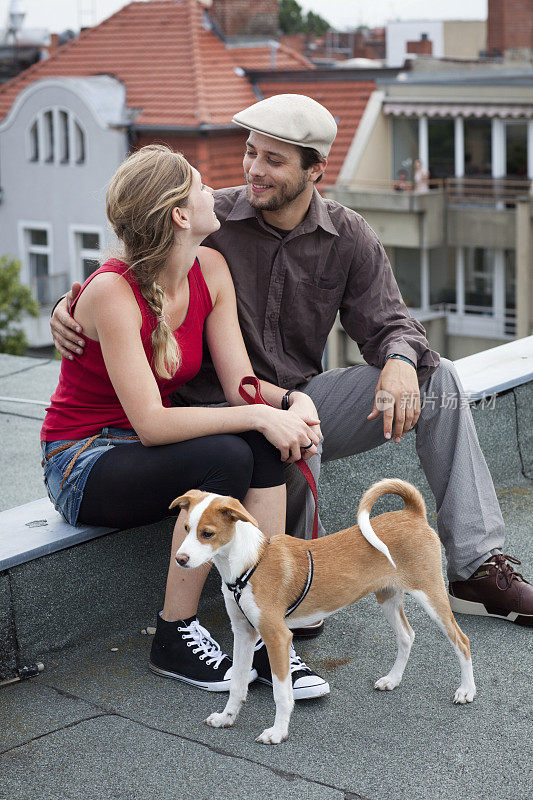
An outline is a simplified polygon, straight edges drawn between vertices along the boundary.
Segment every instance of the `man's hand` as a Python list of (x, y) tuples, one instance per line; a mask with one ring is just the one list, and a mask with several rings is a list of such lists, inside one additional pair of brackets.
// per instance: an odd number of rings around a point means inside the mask
[(373, 409), (366, 419), (374, 420), (383, 412), (384, 437), (390, 440), (394, 428), (394, 441), (398, 443), (403, 435), (409, 431), (416, 423), (420, 414), (420, 394), (416, 371), (411, 365), (399, 359), (389, 359), (381, 371), (375, 391)]
[(82, 354), (85, 342), (81, 336), (82, 328), (73, 318), (70, 314), (69, 310), (73, 300), (78, 294), (82, 285), (78, 282), (74, 282), (71, 289), (63, 299), (57, 305), (52, 315), (50, 325), (54, 344), (59, 353), (70, 360), (74, 360), (72, 353)]
[(320, 422), (315, 405), (311, 398), (303, 392), (295, 391), (290, 397), (290, 403), (289, 410), (299, 416), (307, 425), (312, 426), (317, 435), (322, 439), (322, 434), (320, 426)]

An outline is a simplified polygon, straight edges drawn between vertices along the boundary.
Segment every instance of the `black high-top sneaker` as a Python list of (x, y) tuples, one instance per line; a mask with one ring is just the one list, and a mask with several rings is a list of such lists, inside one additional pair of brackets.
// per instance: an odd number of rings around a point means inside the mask
[[(305, 664), (295, 651), (291, 644), (290, 653), (290, 669), (294, 700), (300, 700), (316, 698), (329, 694), (330, 690), (329, 684), (320, 676)], [(253, 665), (257, 673), (259, 681), (272, 686), (272, 676), (267, 651), (263, 641), (260, 637), (255, 645)]]
[[(206, 629), (201, 626), (196, 616), (183, 620), (168, 623), (159, 613), (157, 621), (157, 626), (151, 650), (149, 668), (155, 673), (164, 677), (177, 679), (205, 690), (215, 692), (229, 691), (231, 678), (228, 674), (233, 662), (222, 650)], [(257, 672), (253, 669), (250, 675), (250, 682), (257, 677)]]

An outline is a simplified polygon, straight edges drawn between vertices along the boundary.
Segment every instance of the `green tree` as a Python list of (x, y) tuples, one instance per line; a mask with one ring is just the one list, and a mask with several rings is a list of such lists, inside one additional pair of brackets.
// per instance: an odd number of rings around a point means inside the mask
[(0, 259), (0, 352), (16, 355), (24, 355), (27, 345), (27, 341), (24, 333), (20, 326), (21, 317), (26, 313), (34, 317), (38, 316), (38, 307), (29, 288), (21, 285), (19, 277), (20, 273), (20, 262), (3, 255)]
[(297, 0), (280, 0), (279, 9), (279, 22), (282, 32), (286, 34), (299, 33), (312, 33), (318, 37), (333, 27), (325, 19), (311, 11), (304, 15), (302, 9)]
[(302, 32), (305, 30), (301, 7), (296, 0), (281, 0), (279, 7), (279, 21), (280, 27), (284, 34), (289, 34)]
[(319, 36), (323, 35), (326, 31), (331, 29), (331, 25), (323, 18), (318, 14), (309, 11), (306, 18), (305, 27), (306, 32)]

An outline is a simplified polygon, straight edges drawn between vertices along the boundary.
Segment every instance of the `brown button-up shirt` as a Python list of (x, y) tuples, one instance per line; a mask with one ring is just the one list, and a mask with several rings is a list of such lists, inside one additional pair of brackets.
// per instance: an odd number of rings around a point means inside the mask
[[(323, 199), (315, 189), (307, 215), (299, 225), (285, 235), (266, 224), (261, 214), (248, 203), (244, 187), (216, 191), (215, 210), (222, 227), (203, 243), (224, 254), (235, 283), (240, 324), (253, 368), (258, 376), (286, 388), (297, 387), (322, 371), (322, 357), (327, 337), (339, 310), (342, 325), (350, 337), (357, 342), (365, 359), (369, 364), (382, 368), (389, 354), (405, 355), (417, 365), (419, 382), (426, 380), (439, 364), (439, 355), (430, 349), (422, 325), (411, 317), (402, 299), (385, 252), (376, 235), (360, 215), (333, 200)], [(198, 376), (178, 391), (176, 401), (186, 404), (218, 402), (224, 399), (208, 353), (204, 351), (204, 362)]]

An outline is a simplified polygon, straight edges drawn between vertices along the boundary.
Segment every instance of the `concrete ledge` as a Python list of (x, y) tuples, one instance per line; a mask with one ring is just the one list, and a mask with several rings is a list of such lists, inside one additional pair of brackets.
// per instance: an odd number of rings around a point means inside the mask
[(528, 336), (455, 361), (454, 363), (463, 384), (465, 391), (469, 393), (470, 399), (474, 401), (488, 395), (496, 394), (519, 385), (525, 384), (533, 380), (533, 336)]
[(0, 572), (26, 562), (98, 537), (117, 529), (96, 526), (84, 526), (74, 527), (68, 524), (54, 508), (50, 500), (46, 497), (0, 513)]

